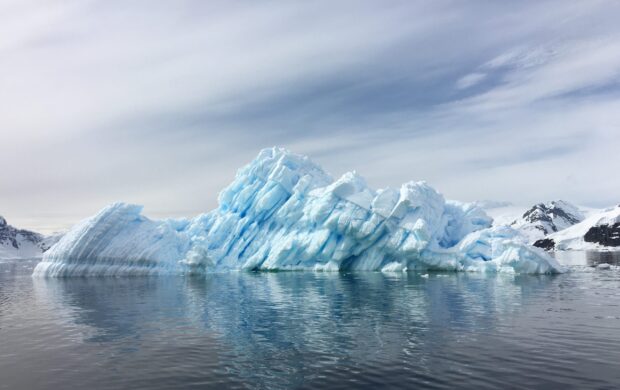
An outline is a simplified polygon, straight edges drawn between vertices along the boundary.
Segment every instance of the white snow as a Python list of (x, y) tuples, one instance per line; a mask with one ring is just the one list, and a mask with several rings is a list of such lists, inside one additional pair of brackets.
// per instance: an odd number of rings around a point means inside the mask
[(583, 239), (585, 235), (593, 226), (610, 225), (620, 222), (620, 205), (597, 213), (593, 213), (581, 222), (570, 227), (548, 236), (547, 237), (554, 240), (556, 250), (603, 250), (608, 248), (595, 243), (587, 242)]
[(489, 216), (493, 218), (493, 226), (509, 226), (518, 219), (521, 218), (525, 211), (529, 208), (525, 206), (510, 205), (505, 206), (491, 208), (489, 209), (485, 208), (484, 210)]
[(18, 229), (8, 224), (4, 218), (0, 215), (0, 260), (17, 259), (29, 259), (41, 257), (44, 251), (51, 247), (54, 243), (60, 239), (60, 235), (44, 236), (38, 233), (26, 230)]
[[(605, 210), (583, 206), (576, 206), (566, 201), (558, 200), (531, 206), (516, 205), (506, 202), (486, 200), (488, 201), (478, 201), (474, 203), (482, 208), (489, 216), (493, 218), (493, 226), (510, 226), (520, 231), (521, 234), (527, 237), (527, 242), (531, 244), (538, 240), (546, 237), (545, 231), (552, 235), (557, 230), (558, 232), (568, 228), (574, 225), (575, 220), (579, 222), (591, 216), (599, 214)], [(549, 220), (545, 220), (541, 210), (535, 208), (538, 206), (544, 206)], [(527, 218), (524, 217), (524, 213), (535, 211)], [(531, 220), (538, 216), (543, 220)], [(572, 220), (567, 219), (564, 214), (569, 215)], [(560, 213), (556, 212), (556, 209), (564, 213)]]
[(399, 189), (372, 190), (356, 172), (350, 172), (335, 180), (307, 158), (281, 149), (264, 149), (254, 161), (239, 171), (233, 183), (220, 193), (218, 209), (189, 220), (151, 220), (141, 215), (141, 206), (117, 203), (107, 207), (93, 217), (78, 224), (44, 255), (33, 274), (43, 276), (107, 275), (216, 272), (228, 270), (310, 270), (321, 271), (360, 270), (394, 272), (409, 270), (439, 270), (524, 273), (555, 273), (564, 271), (560, 264), (541, 250), (528, 246), (519, 232), (508, 227), (491, 227), (492, 220), (478, 206), (447, 200), (425, 182), (408, 182)]
[(19, 259), (36, 258), (41, 257), (43, 252), (37, 243), (33, 243), (29, 241), (22, 239), (22, 237), (18, 236), (18, 248), (13, 247), (11, 244), (6, 243), (0, 244), (0, 260), (13, 259)]
[(561, 200), (550, 201), (550, 202), (537, 204), (530, 208), (521, 216), (511, 223), (512, 227), (519, 230), (528, 237), (528, 242), (531, 243), (543, 238), (547, 235), (567, 228), (583, 220), (585, 216), (578, 207), (568, 202)]

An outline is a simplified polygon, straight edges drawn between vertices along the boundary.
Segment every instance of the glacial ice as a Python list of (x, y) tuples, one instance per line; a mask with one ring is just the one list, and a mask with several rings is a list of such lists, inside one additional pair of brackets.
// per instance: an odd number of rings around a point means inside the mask
[(564, 270), (554, 259), (539, 249), (529, 246), (519, 232), (509, 227), (491, 227), (492, 220), (474, 204), (449, 201), (425, 182), (408, 182), (398, 190), (388, 188), (375, 191), (355, 172), (350, 172), (335, 180), (307, 158), (278, 148), (264, 149), (253, 162), (239, 170), (234, 181), (219, 194), (219, 208), (189, 220), (151, 220), (141, 215), (142, 206), (115, 203), (74, 227), (46, 253), (33, 274), (40, 276), (139, 275), (174, 273), (195, 274), (233, 270), (300, 270), (333, 271), (356, 270), (394, 272), (413, 270), (426, 271), (431, 270), (523, 273), (558, 273)]

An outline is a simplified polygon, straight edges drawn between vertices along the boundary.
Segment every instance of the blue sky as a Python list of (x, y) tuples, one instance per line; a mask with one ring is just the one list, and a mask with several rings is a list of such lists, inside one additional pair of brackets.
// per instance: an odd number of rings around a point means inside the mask
[(453, 200), (499, 199), (524, 204), (559, 198), (596, 207), (620, 203), (620, 88), (620, 1), (315, 1), (311, 2), (121, 1), (55, 1), (3, 0), (0, 7), (0, 210), (11, 223), (46, 231), (65, 227), (117, 199), (143, 204), (150, 216), (190, 216), (214, 208), (218, 193), (261, 148), (276, 145), (309, 155), (335, 176), (356, 169), (373, 187), (398, 186), (407, 180), (425, 180)]

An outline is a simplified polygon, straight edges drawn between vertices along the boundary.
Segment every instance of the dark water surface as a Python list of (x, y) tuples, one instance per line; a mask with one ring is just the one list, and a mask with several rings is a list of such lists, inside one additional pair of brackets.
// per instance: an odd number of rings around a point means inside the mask
[(312, 273), (308, 272), (219, 274), (201, 278), (172, 277), (65, 279), (40, 280), (29, 277), (34, 262), (25, 261), (0, 264), (0, 389), (88, 389), (249, 388), (272, 389), (313, 388), (551, 388), (600, 389), (620, 388), (620, 270), (616, 265), (607, 270), (592, 268), (598, 261), (583, 257), (570, 273), (557, 276), (526, 276), (459, 274)]

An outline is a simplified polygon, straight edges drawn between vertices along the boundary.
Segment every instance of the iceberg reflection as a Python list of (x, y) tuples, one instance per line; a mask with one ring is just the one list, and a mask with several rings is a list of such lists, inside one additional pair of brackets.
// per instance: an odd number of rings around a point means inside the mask
[(414, 363), (418, 373), (436, 372), (449, 363), (444, 357), (450, 354), (452, 344), (466, 340), (474, 334), (493, 330), (498, 324), (498, 318), (505, 318), (525, 306), (531, 293), (555, 282), (554, 276), (520, 276), (454, 273), (424, 275), (401, 273), (310, 273), (306, 272), (254, 273), (233, 272), (196, 277), (33, 279), (38, 298), (71, 315), (63, 317), (84, 328), (84, 342), (108, 344), (113, 351), (122, 350), (129, 366), (143, 360), (154, 369), (162, 369), (172, 361), (181, 366), (189, 359), (202, 359), (212, 366), (210, 370), (270, 387), (295, 387), (316, 373), (334, 370), (362, 370), (401, 364), (403, 360)]

